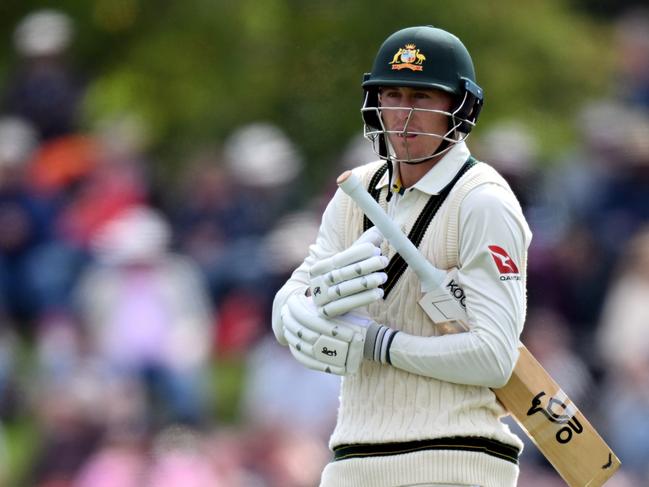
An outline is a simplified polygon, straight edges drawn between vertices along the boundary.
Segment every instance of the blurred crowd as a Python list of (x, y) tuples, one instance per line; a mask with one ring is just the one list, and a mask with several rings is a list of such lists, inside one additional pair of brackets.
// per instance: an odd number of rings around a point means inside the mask
[[(330, 456), (325, 444), (335, 419), (339, 379), (302, 368), (273, 340), (269, 320), (273, 294), (303, 258), (317, 231), (321, 209), (333, 192), (335, 176), (343, 169), (376, 159), (362, 136), (353, 139), (331, 164), (331, 182), (304, 205), (304, 162), (298, 146), (278, 127), (263, 121), (236, 129), (219, 147), (209, 146), (186, 156), (178, 181), (160, 183), (146, 140), (146, 126), (130, 114), (99, 121), (90, 129), (79, 122), (87, 80), (77, 72), (67, 52), (75, 34), (71, 18), (55, 10), (39, 10), (25, 17), (14, 30), (15, 61), (0, 97), (0, 438), (0, 485), (39, 487), (258, 487), (312, 487)], [(649, 12), (633, 12), (617, 20), (617, 90), (607, 99), (588, 102), (574, 119), (580, 142), (557, 161), (542, 160), (535, 136), (522, 119), (494, 123), (468, 143), (477, 157), (499, 168), (519, 196), (534, 234), (529, 260), (528, 317), (523, 340), (622, 458), (623, 469), (609, 485), (623, 487), (649, 484), (649, 341), (649, 306), (649, 145)], [(522, 458), (521, 486), (550, 487), (563, 485), (531, 444)]]

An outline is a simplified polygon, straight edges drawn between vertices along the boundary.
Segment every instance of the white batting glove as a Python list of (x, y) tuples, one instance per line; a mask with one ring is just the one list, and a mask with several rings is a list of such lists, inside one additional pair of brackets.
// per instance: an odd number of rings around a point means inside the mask
[(302, 295), (293, 295), (288, 299), (281, 312), (284, 329), (284, 336), (288, 342), (291, 353), (301, 363), (307, 367), (319, 371), (341, 375), (346, 375), (357, 371), (363, 359), (363, 353), (365, 329), (371, 321), (363, 318), (354, 319), (345, 314), (345, 319), (330, 319), (320, 316), (312, 300)]
[(348, 313), (335, 318), (325, 318), (319, 315), (312, 301), (305, 296), (293, 295), (287, 302), (281, 312), (285, 336), (292, 354), (299, 362), (311, 369), (339, 375), (345, 375), (355, 373), (364, 359), (390, 364), (389, 351), (393, 339), (397, 332), (372, 320), (364, 315)]
[(387, 276), (386, 272), (381, 272), (389, 263), (387, 257), (383, 256), (378, 246), (384, 238), (374, 226), (362, 235), (351, 247), (333, 256), (315, 263), (309, 270), (311, 294), (321, 316), (331, 318), (369, 304), (383, 297), (383, 290), (378, 287), (387, 281)]

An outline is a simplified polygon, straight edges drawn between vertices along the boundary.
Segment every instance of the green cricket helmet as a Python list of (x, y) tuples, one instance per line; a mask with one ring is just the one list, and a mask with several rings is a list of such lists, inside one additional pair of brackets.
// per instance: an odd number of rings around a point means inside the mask
[[(443, 135), (426, 133), (420, 134), (441, 138), (442, 142), (436, 152), (427, 157), (416, 160), (402, 160), (411, 163), (421, 162), (450, 149), (452, 145), (465, 139), (477, 121), (483, 102), (483, 91), (476, 83), (473, 63), (470, 55), (463, 43), (454, 35), (441, 29), (430, 26), (417, 26), (400, 30), (389, 36), (381, 46), (376, 56), (371, 72), (365, 74), (362, 85), (364, 92), (364, 102), (361, 110), (365, 126), (365, 136), (373, 142), (378, 155), (388, 159), (387, 137), (388, 131), (382, 122), (382, 111), (387, 109), (380, 106), (379, 99), (379, 88), (390, 86), (437, 89), (452, 94), (455, 100), (454, 108), (448, 112), (440, 112), (449, 116), (449, 131)], [(398, 108), (415, 111), (422, 110), (415, 108)]]

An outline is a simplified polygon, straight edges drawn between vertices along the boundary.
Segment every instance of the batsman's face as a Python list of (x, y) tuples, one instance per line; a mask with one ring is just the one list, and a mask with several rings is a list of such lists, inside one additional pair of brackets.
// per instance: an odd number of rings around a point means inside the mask
[[(449, 115), (440, 112), (447, 112), (451, 109), (453, 102), (452, 95), (441, 90), (404, 87), (382, 87), (379, 92), (379, 104), (382, 109), (381, 114), (386, 129), (392, 133), (388, 133), (388, 139), (394, 150), (398, 159), (413, 159), (426, 157), (434, 153), (442, 142), (441, 137), (449, 131)], [(422, 110), (437, 110), (432, 112)]]

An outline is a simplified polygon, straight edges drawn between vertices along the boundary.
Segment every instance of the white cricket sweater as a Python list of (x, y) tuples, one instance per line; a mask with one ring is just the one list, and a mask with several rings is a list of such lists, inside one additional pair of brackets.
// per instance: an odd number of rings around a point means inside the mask
[[(339, 445), (398, 442), (460, 436), (481, 436), (521, 448), (522, 444), (498, 419), (504, 412), (489, 387), (503, 384), (512, 370), (525, 313), (525, 270), (526, 254), (531, 235), (515, 198), (504, 180), (486, 164), (478, 164), (460, 179), (432, 222), (420, 246), (420, 251), (435, 265), (441, 268), (460, 267), (458, 279), (465, 290), (472, 333), (441, 336), (417, 303), (422, 294), (417, 276), (408, 268), (387, 298), (370, 306), (369, 313), (376, 321), (401, 331), (394, 340), (391, 352), (393, 367), (365, 361), (358, 373), (343, 377), (337, 425), (329, 443), (332, 448)], [(322, 487), (385, 487), (428, 482), (443, 482), (498, 487), (515, 486), (518, 470), (515, 464), (481, 452), (453, 450), (430, 450), (390, 456), (341, 460), (329, 464), (323, 473)], [(274, 304), (274, 318), (290, 293), (303, 291), (308, 282), (308, 268), (313, 262), (346, 248), (362, 233), (362, 212), (346, 195), (338, 191), (325, 213), (319, 237), (305, 262), (279, 292)], [(421, 180), (387, 208), (392, 217), (408, 232), (430, 195), (440, 191), (452, 178), (469, 155), (465, 144), (458, 144)], [(519, 274), (503, 280), (488, 245), (503, 247), (518, 266)], [(367, 185), (382, 161), (354, 169)], [(386, 208), (387, 176), (376, 186), (383, 187), (379, 202)], [(391, 258), (395, 251), (384, 243), (383, 252)]]

